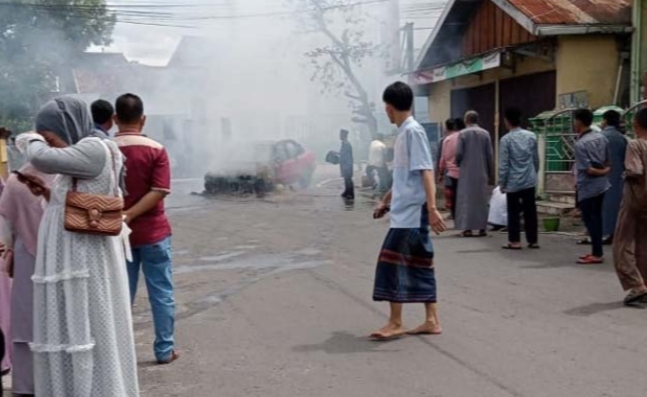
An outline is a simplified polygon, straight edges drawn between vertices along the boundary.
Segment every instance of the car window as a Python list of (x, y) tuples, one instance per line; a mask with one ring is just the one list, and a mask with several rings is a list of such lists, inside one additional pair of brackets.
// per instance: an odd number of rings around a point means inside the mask
[(293, 141), (287, 141), (286, 144), (287, 151), (290, 158), (296, 158), (302, 154), (304, 153), (304, 149), (297, 143)]
[(290, 157), (289, 158), (289, 153), (284, 142), (283, 142), (276, 144), (274, 148), (274, 155), (275, 161), (279, 162), (283, 162), (287, 161)]

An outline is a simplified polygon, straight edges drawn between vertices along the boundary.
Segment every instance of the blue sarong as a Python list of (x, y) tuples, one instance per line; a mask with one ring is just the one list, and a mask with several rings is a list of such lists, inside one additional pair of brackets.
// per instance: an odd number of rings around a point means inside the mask
[(434, 252), (429, 233), (427, 213), (425, 208), (422, 212), (421, 228), (403, 229), (390, 229), (386, 237), (378, 261), (373, 296), (374, 301), (386, 301), (396, 303), (437, 303), (435, 271), (433, 265)]

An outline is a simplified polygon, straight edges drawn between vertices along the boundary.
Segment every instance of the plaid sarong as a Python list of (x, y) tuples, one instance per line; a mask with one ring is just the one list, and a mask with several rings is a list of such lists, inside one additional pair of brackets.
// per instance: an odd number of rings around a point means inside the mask
[(422, 228), (402, 229), (390, 229), (386, 237), (378, 260), (373, 297), (374, 301), (385, 301), (397, 303), (436, 303), (436, 283), (433, 262), (434, 252), (428, 229), (426, 211), (423, 212)]

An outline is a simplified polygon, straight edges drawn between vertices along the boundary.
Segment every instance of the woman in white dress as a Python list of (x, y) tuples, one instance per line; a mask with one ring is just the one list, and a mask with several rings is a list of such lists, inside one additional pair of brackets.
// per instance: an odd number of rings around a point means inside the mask
[(119, 237), (109, 237), (69, 232), (64, 229), (65, 199), (75, 177), (78, 181), (78, 191), (108, 196), (121, 195), (120, 182), (123, 165), (123, 159), (117, 146), (112, 142), (90, 137), (93, 128), (87, 107), (83, 102), (69, 97), (62, 97), (49, 102), (41, 109), (36, 118), (36, 133), (22, 134), (17, 141), (17, 146), (26, 153), (28, 161), (39, 171), (50, 174), (58, 174), (51, 191), (32, 191), (49, 199), (40, 227), (34, 277), (34, 342), (31, 346), (34, 353), (35, 391), (37, 396), (58, 397), (138, 397), (139, 393), (134, 343), (123, 242)]

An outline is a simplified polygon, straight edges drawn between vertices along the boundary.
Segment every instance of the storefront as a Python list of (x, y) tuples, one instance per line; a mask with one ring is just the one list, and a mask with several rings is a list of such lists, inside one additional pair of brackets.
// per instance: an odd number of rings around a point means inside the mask
[(429, 96), (429, 117), (436, 122), (452, 117), (462, 117), (467, 110), (476, 110), (481, 115), (481, 126), (491, 131), (494, 146), (505, 132), (501, 116), (508, 106), (520, 107), (528, 119), (544, 111), (577, 105), (595, 108), (616, 103), (628, 96), (628, 61), (625, 52), (630, 43), (631, 31), (631, 0), (600, 0), (594, 9), (578, 9), (578, 2), (573, 0), (548, 0), (531, 10), (523, 0), (484, 0), (478, 1), (453, 0), (448, 3), (441, 18), (426, 44), (417, 62), (417, 71), (408, 77), (419, 95)]

